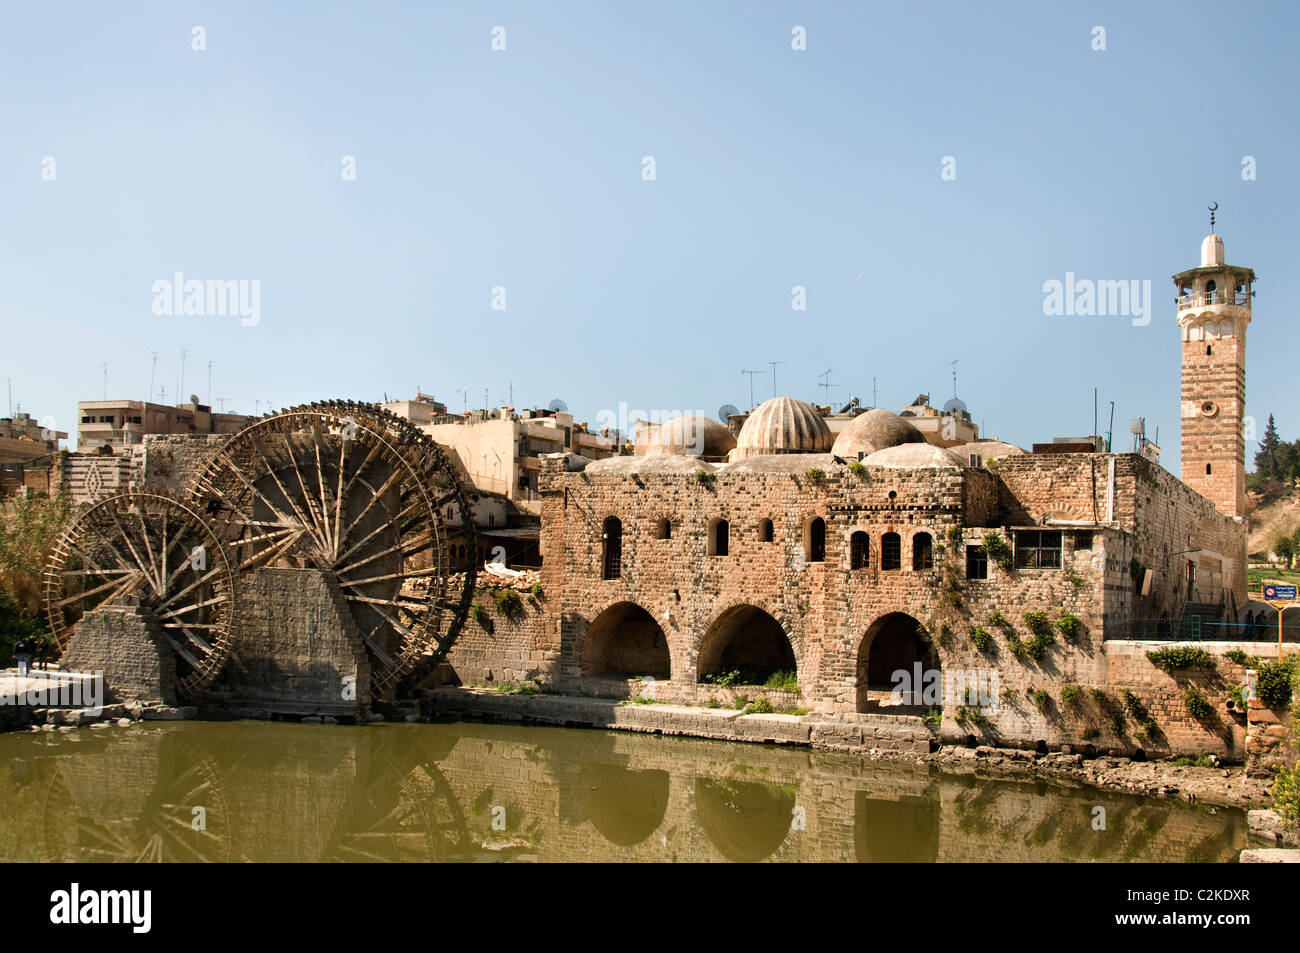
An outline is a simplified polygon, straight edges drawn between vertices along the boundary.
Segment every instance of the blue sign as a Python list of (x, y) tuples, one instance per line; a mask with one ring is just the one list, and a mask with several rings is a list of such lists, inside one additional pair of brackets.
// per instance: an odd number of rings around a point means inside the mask
[(1273, 601), (1296, 601), (1297, 595), (1297, 587), (1294, 585), (1270, 585), (1264, 587), (1263, 593), (1266, 600)]

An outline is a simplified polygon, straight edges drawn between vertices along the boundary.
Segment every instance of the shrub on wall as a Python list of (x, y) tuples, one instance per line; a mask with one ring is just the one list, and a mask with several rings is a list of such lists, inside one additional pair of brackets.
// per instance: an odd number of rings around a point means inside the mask
[(1288, 705), (1292, 698), (1292, 678), (1295, 671), (1295, 656), (1288, 658), (1266, 662), (1258, 666), (1257, 694), (1262, 703), (1270, 708), (1279, 708)]
[(1081, 686), (1072, 684), (1064, 686), (1062, 690), (1061, 696), (1064, 706), (1068, 708), (1072, 708), (1076, 707), (1082, 703), (1084, 694)]
[(1167, 674), (1191, 668), (1211, 668), (1214, 664), (1212, 656), (1204, 648), (1189, 646), (1168, 646), (1145, 653), (1154, 666)]
[(807, 475), (810, 481), (815, 484), (820, 484), (825, 480), (826, 474), (822, 468), (816, 467), (808, 468)]
[(1184, 704), (1189, 715), (1197, 721), (1205, 721), (1212, 715), (1213, 709), (1204, 696), (1194, 685), (1188, 685), (1184, 693)]
[(999, 532), (990, 532), (985, 534), (982, 540), (982, 547), (989, 559), (993, 561), (1003, 570), (1008, 570), (1012, 568), (1012, 551), (1005, 538)]
[(1081, 632), (1083, 627), (1083, 623), (1081, 619), (1066, 610), (1062, 610), (1061, 615), (1053, 624), (1062, 634), (1067, 639), (1074, 640)]
[(1052, 699), (1049, 693), (1044, 690), (1040, 689), (1033, 692), (1031, 697), (1036, 708), (1041, 712), (1045, 714), (1052, 708)]
[(982, 627), (977, 625), (970, 631), (970, 640), (977, 650), (983, 653), (988, 651), (993, 646), (993, 637)]
[(859, 476), (865, 473), (867, 469), (865, 464), (860, 461), (853, 461), (848, 464), (848, 470), (852, 473)]
[(702, 469), (696, 472), (696, 478), (699, 483), (707, 488), (711, 488), (716, 483), (716, 474)]

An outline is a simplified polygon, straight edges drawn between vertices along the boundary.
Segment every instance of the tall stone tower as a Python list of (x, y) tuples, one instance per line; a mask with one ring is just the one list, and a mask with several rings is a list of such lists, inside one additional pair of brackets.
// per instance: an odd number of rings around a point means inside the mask
[(1177, 316), (1182, 342), (1182, 389), (1181, 416), (1182, 480), (1214, 503), (1225, 516), (1244, 517), (1245, 510), (1244, 422), (1245, 418), (1245, 348), (1255, 277), (1254, 270), (1225, 264), (1223, 239), (1215, 233), (1211, 232), (1202, 242), (1200, 266), (1173, 276), (1177, 289)]

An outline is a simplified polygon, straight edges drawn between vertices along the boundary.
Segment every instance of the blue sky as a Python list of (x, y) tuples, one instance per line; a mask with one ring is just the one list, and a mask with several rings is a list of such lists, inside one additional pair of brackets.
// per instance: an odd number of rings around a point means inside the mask
[[(608, 408), (703, 409), (749, 404), (747, 369), (778, 367), (778, 391), (820, 401), (819, 375), (831, 368), (833, 403), (856, 395), (896, 410), (921, 391), (946, 400), (957, 358), (958, 390), (987, 434), (1023, 444), (1092, 431), (1093, 386), (1100, 388), (1102, 430), (1114, 400), (1117, 449), (1128, 449), (1127, 419), (1143, 414), (1176, 473), (1180, 356), (1169, 275), (1195, 265), (1213, 200), (1229, 258), (1261, 275), (1248, 345), (1248, 414), (1277, 414), (1284, 438), (1300, 436), (1286, 275), (1297, 256), (1297, 8), (1290, 4), (653, 3), (219, 4), (13, 4), (0, 37), (0, 366), (22, 408), (75, 432), (75, 401), (102, 397), (106, 362), (110, 397), (143, 398), (158, 350), (157, 382), (174, 401), (182, 348), (189, 349), (183, 390), (243, 412), (328, 397), (376, 398), (431, 392), (452, 406), (504, 400), (512, 383), (518, 407), (564, 399), (581, 420)], [(1084, 279), (1151, 279), (1154, 303), (1148, 327), (1121, 317), (1045, 317), (1043, 283), (1071, 272)], [(152, 284), (179, 271), (188, 278), (260, 281), (260, 324), (246, 328), (236, 316), (155, 316)], [(793, 286), (807, 288), (807, 311), (790, 309)], [(791, 50), (792, 27), (806, 28), (807, 50)], [(506, 311), (491, 309), (493, 287), (506, 288)], [(1257, 179), (1242, 181), (1245, 155), (1256, 157)], [(656, 180), (642, 180), (642, 156), (654, 156)], [(356, 157), (356, 181), (341, 176), (343, 156)], [(493, 27), (505, 27), (506, 50), (491, 49)], [(944, 156), (956, 158), (956, 179), (940, 178)], [(206, 50), (192, 50), (193, 26), (204, 27)], [(760, 400), (773, 387), (766, 373), (753, 381)], [(1093, 50), (1093, 27), (1105, 27), (1106, 50)], [(55, 180), (42, 179), (44, 157), (55, 158)]]

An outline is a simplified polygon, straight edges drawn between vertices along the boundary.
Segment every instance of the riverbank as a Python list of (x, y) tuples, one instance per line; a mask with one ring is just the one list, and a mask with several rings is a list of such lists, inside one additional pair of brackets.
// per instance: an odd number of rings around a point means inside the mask
[(1246, 810), (1271, 807), (1271, 779), (1247, 777), (1243, 766), (1204, 767), (1168, 761), (1139, 761), (1106, 755), (1090, 756), (1074, 751), (1038, 752), (981, 745), (942, 744), (920, 717), (891, 715), (831, 716), (755, 713), (664, 704), (630, 704), (611, 699), (540, 694), (509, 694), (493, 690), (458, 688), (425, 692), (420, 707), (421, 715), (607, 729), (741, 742), (802, 746), (857, 755), (872, 759), (937, 765), (953, 773), (1012, 779), (1031, 777), (1066, 785), (1084, 785), (1104, 790)]

